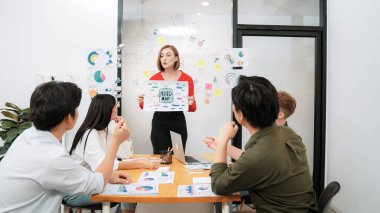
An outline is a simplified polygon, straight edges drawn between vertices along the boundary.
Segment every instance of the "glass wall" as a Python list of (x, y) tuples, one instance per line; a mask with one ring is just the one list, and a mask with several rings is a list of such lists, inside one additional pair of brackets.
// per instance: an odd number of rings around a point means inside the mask
[[(315, 70), (315, 38), (291, 37), (246, 36), (243, 36), (243, 47), (250, 49), (248, 58), (249, 70), (249, 74), (254, 75), (263, 76), (271, 81), (278, 91), (286, 91), (297, 100), (297, 106), (294, 114), (288, 119), (288, 126), (295, 130), (301, 137), (307, 149), (307, 154), (310, 170), (313, 171), (314, 132), (314, 122)], [(243, 146), (250, 136), (248, 131), (243, 128), (242, 137)]]
[(319, 26), (319, 0), (276, 0), (272, 1), (264, 0), (238, 0), (238, 24), (266, 25), (286, 25), (309, 26)]

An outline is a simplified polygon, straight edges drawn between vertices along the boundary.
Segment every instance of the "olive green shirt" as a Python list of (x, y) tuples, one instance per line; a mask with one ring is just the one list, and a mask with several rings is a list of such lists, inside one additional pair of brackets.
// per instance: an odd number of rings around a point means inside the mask
[(258, 213), (271, 212), (290, 212), (294, 213), (303, 212), (316, 212), (316, 200), (307, 160), (305, 147), (300, 137), (290, 128), (283, 126), (272, 125), (263, 129), (252, 135), (245, 146), (245, 150), (240, 157), (231, 167), (227, 167), (227, 163), (216, 163), (212, 165), (210, 174), (212, 181), (212, 189), (217, 194), (224, 195), (239, 191), (248, 190), (251, 198), (255, 205)]

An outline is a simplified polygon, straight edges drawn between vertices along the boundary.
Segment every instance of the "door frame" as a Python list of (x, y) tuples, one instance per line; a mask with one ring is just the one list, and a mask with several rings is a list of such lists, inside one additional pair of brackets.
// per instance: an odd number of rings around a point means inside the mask
[[(233, 21), (233, 48), (241, 48), (243, 36), (290, 37), (311, 37), (315, 38), (315, 81), (314, 112), (314, 134), (313, 179), (313, 186), (318, 197), (324, 188), (325, 172), (325, 143), (326, 121), (326, 43), (327, 34), (326, 29), (327, 20), (326, 17), (326, 0), (320, 0), (320, 26), (305, 26), (271, 25), (254, 25), (238, 24), (238, 7), (237, 0), (233, 0)], [(242, 132), (240, 127), (232, 142), (233, 145), (240, 148), (242, 147)], [(234, 120), (233, 112), (231, 115)]]

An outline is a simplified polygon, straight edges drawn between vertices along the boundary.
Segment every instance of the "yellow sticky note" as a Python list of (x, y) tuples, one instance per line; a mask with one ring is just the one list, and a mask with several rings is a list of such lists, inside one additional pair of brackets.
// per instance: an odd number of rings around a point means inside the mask
[(147, 70), (144, 70), (143, 73), (143, 77), (145, 78), (149, 78), (151, 76), (151, 72)]
[(216, 89), (214, 92), (215, 96), (220, 97), (221, 96), (223, 91), (221, 90), (223, 89)]
[(160, 45), (162, 45), (166, 44), (166, 39), (163, 37), (158, 37), (157, 39), (157, 43)]
[(203, 59), (199, 59), (197, 62), (197, 66), (200, 67), (204, 67), (205, 65), (205, 60)]
[(221, 65), (219, 64), (214, 64), (214, 70), (216, 71), (220, 71), (221, 69)]

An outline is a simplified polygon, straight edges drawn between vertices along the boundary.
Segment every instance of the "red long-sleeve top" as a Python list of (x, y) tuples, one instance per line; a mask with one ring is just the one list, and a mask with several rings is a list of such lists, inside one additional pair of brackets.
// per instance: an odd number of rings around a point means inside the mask
[[(182, 71), (180, 72), (182, 72), (180, 77), (179, 77), (177, 81), (187, 81), (188, 83), (188, 96), (194, 96), (194, 86), (193, 79), (188, 75)], [(149, 79), (152, 80), (165, 80), (162, 75), (162, 72), (158, 72)], [(194, 101), (192, 105), (189, 105), (189, 107), (188, 111), (191, 112), (197, 111), (196, 110), (196, 102), (194, 98)], [(143, 109), (143, 103), (141, 100), (139, 103), (140, 108)]]

